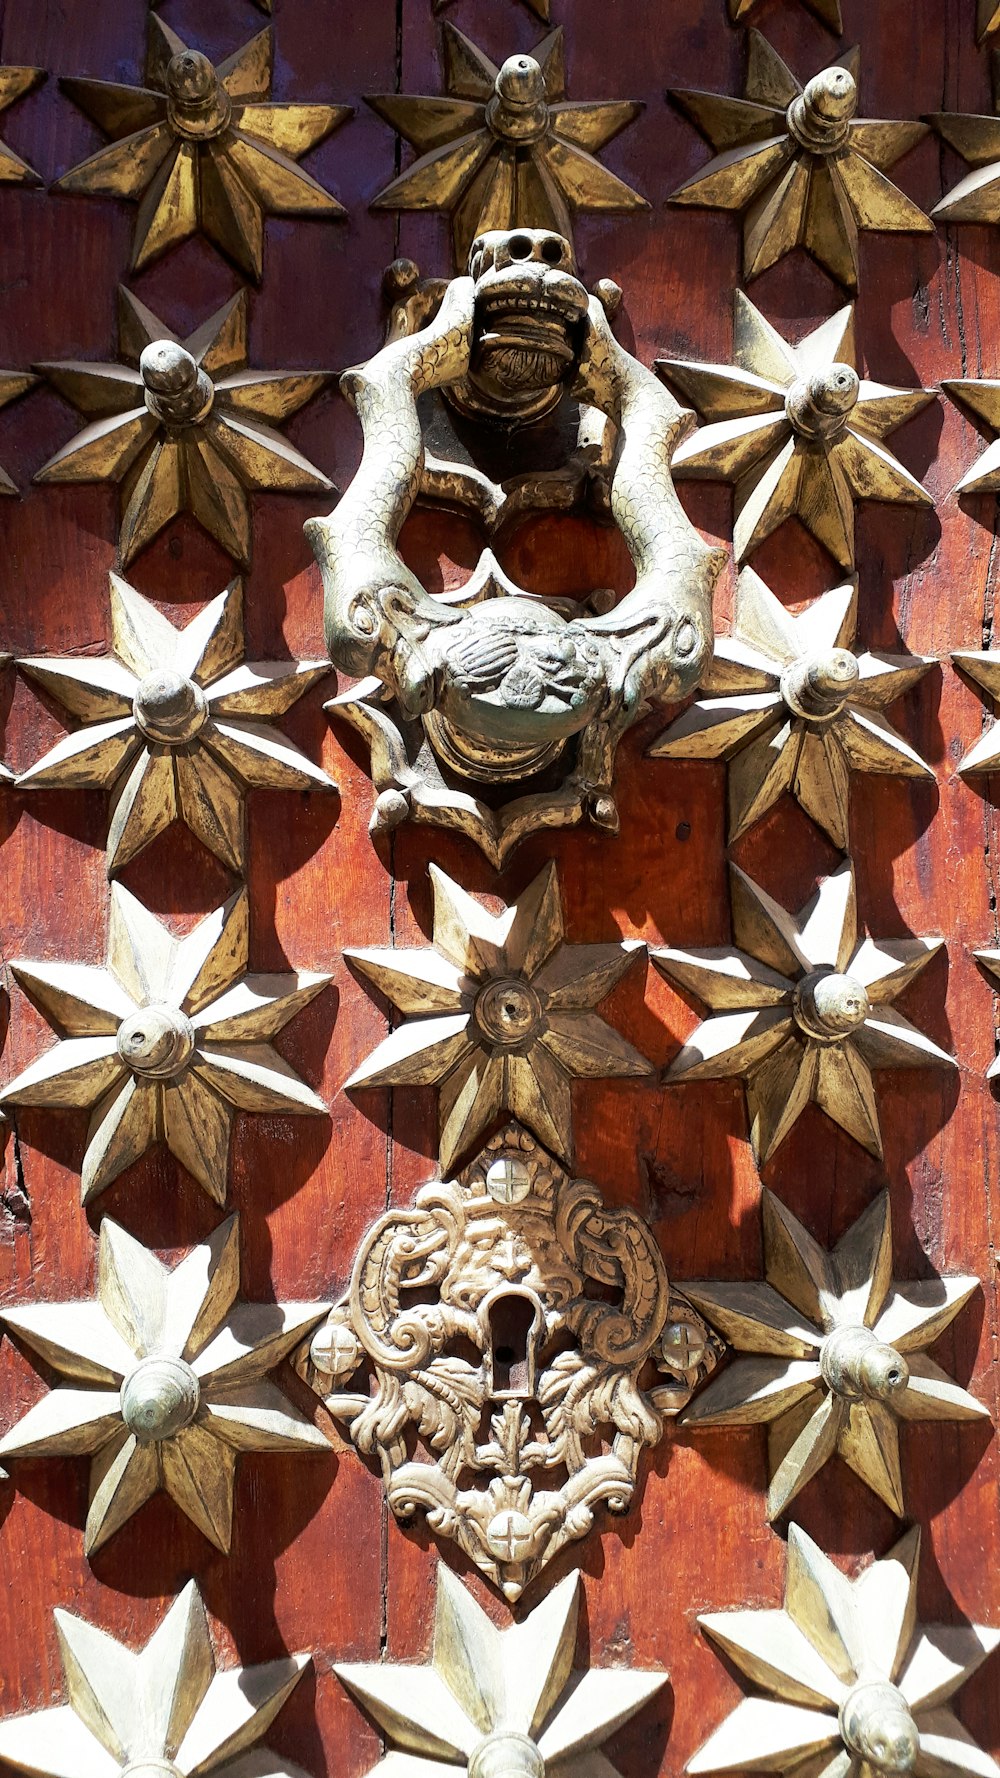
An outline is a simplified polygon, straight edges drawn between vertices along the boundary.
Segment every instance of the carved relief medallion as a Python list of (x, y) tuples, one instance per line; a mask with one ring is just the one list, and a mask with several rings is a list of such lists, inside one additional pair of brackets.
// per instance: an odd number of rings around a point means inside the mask
[(690, 1304), (671, 1289), (652, 1230), (633, 1209), (606, 1207), (596, 1184), (572, 1177), (520, 1126), (510, 1125), (455, 1179), (423, 1186), (411, 1208), (390, 1211), (370, 1230), (356, 1257), (349, 1293), (301, 1352), (298, 1367), (363, 1455), (378, 1457), (391, 1508), (401, 1521), (423, 1511), (436, 1534), (454, 1540), (508, 1598), (514, 1600), (565, 1544), (588, 1533), (599, 1504), (623, 1514), (633, 1498), (641, 1451), (660, 1440), (664, 1417), (679, 1413), (723, 1350)]

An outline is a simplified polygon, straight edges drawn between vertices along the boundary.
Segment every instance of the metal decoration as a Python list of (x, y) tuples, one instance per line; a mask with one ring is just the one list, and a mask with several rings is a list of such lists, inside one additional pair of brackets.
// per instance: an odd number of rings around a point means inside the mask
[(695, 406), (706, 424), (678, 446), (672, 462), (676, 476), (735, 483), (734, 546), (740, 563), (790, 516), (797, 516), (845, 571), (855, 563), (854, 502), (865, 498), (931, 508), (933, 499), (887, 448), (882, 440), (935, 398), (934, 391), (898, 389), (858, 377), (853, 305), (848, 305), (792, 347), (739, 290), (734, 294), (734, 365), (713, 365), (673, 359), (657, 360), (656, 368), (681, 397)]
[[(932, 218), (939, 222), (963, 222), (996, 225), (1000, 220), (1000, 72), (994, 55), (992, 66), (993, 113), (985, 115), (943, 112), (930, 114), (929, 121), (949, 146), (968, 164), (970, 171), (931, 211)], [(980, 41), (1000, 24), (1000, 9), (995, 0), (979, 0), (978, 33)], [(950, 382), (942, 386), (960, 393), (976, 384)]]
[[(578, 282), (569, 241), (543, 230), (485, 234), (475, 242), (468, 276), (450, 282), (429, 322), (424, 314), (412, 336), (393, 338), (368, 365), (347, 374), (344, 385), (365, 426), (365, 451), (359, 471), (334, 512), (305, 526), (324, 573), (327, 645), (335, 664), (361, 681), (332, 705), (370, 740), (377, 797), (375, 831), (412, 817), (465, 832), (499, 867), (528, 832), (589, 818), (613, 832), (619, 823), (613, 792), (615, 753), (621, 737), (651, 704), (678, 698), (695, 685), (712, 648), (712, 592), (725, 556), (704, 544), (682, 510), (669, 466), (687, 418), (654, 377), (613, 339), (603, 304)], [(584, 602), (529, 597), (505, 576), (488, 550), (471, 581), (451, 598), (431, 597), (403, 562), (396, 547), (400, 527), (424, 485), (426, 396), (437, 388), (463, 417), (463, 435), (491, 426), (510, 462), (531, 462), (530, 423), (575, 400), (577, 437), (582, 413), (604, 416), (616, 435), (610, 506), (636, 566), (636, 586), (602, 616), (587, 615)], [(498, 807), (479, 792), (482, 785), (521, 793)], [(537, 482), (531, 478), (519, 510), (532, 501)], [(579, 476), (558, 484), (573, 499)]]
[(784, 1608), (728, 1611), (699, 1616), (700, 1626), (763, 1695), (743, 1699), (686, 1766), (688, 1773), (821, 1771), (856, 1778), (875, 1772), (890, 1778), (926, 1777), (946, 1771), (998, 1778), (1000, 1768), (974, 1741), (949, 1707), (952, 1697), (1000, 1641), (1000, 1631), (974, 1624), (924, 1625), (917, 1620), (917, 1580), (921, 1530), (914, 1526), (889, 1553), (850, 1580), (797, 1525), (789, 1528)]
[[(973, 953), (977, 959), (994, 979), (996, 984), (1000, 984), (1000, 949), (990, 949), (977, 950)], [(988, 1069), (986, 1079), (994, 1080), (1000, 1077), (1000, 1053)]]
[[(494, 1138), (457, 1180), (423, 1186), (411, 1208), (391, 1210), (370, 1229), (356, 1256), (348, 1295), (315, 1334), (298, 1367), (362, 1454), (378, 1457), (391, 1511), (402, 1520), (424, 1511), (435, 1533), (451, 1539), (513, 1601), (566, 1544), (588, 1533), (599, 1505), (624, 1514), (632, 1501), (641, 1451), (659, 1442), (665, 1417), (678, 1414), (723, 1350), (686, 1299), (671, 1290), (652, 1230), (633, 1209), (606, 1207), (595, 1183), (571, 1177), (516, 1123)], [(659, 1369), (659, 1387), (639, 1375)], [(425, 1456), (412, 1454), (419, 1433)]]
[(7, 1329), (66, 1380), (32, 1407), (0, 1441), (2, 1458), (88, 1455), (91, 1459), (90, 1500), (84, 1548), (89, 1558), (157, 1492), (162, 1490), (217, 1548), (227, 1553), (231, 1543), (236, 1463), (240, 1451), (330, 1450), (329, 1440), (298, 1411), (268, 1375), (326, 1311), (322, 1303), (238, 1302), (240, 1275), (238, 1218), (233, 1216), (171, 1271), (108, 1217), (101, 1221), (97, 1300), (84, 1302), (36, 1303), (2, 1310)]
[[(15, 65), (0, 65), (0, 114), (40, 85), (47, 79), (47, 71), (41, 68)], [(40, 175), (4, 143), (0, 141), (0, 184), (42, 185), (44, 181)]]
[(37, 472), (35, 482), (73, 484), (110, 481), (121, 485), (120, 563), (125, 568), (181, 511), (187, 511), (241, 566), (248, 566), (251, 550), (250, 490), (329, 493), (334, 485), (274, 428), (299, 410), (330, 380), (326, 372), (248, 369), (248, 295), (242, 290), (183, 341), (126, 289), (119, 287), (119, 363), (65, 362), (38, 366), (61, 395), (87, 417), (88, 424)]
[(742, 1356), (710, 1384), (685, 1411), (685, 1421), (700, 1426), (767, 1425), (771, 1478), (767, 1517), (776, 1520), (835, 1453), (900, 1517), (905, 1506), (897, 1423), (989, 1418), (988, 1410), (925, 1354), (980, 1285), (974, 1276), (897, 1283), (893, 1276), (891, 1216), (888, 1193), (884, 1191), (828, 1253), (771, 1192), (763, 1190), (764, 1282), (684, 1282), (685, 1294)]
[(474, 237), (486, 231), (538, 227), (572, 238), (572, 214), (583, 212), (625, 212), (649, 209), (648, 202), (600, 163), (595, 155), (640, 114), (642, 104), (630, 100), (566, 102), (563, 30), (559, 26), (536, 45), (533, 54), (512, 54), (499, 68), (467, 37), (446, 21), (441, 30), (446, 95), (427, 97), (396, 93), (373, 96), (366, 101), (416, 150), (418, 159), (374, 198), (372, 208), (445, 211), (451, 215), (456, 266), (465, 266)]
[(671, 90), (670, 96), (707, 139), (717, 158), (671, 193), (670, 203), (736, 211), (744, 214), (743, 278), (757, 276), (797, 246), (805, 248), (832, 277), (854, 293), (859, 285), (859, 230), (933, 233), (932, 220), (885, 176), (887, 170), (929, 132), (927, 123), (858, 119), (859, 50), (853, 49), (802, 85), (761, 33), (750, 29), (744, 97), (740, 99), (694, 90)]
[(264, 718), (282, 715), (329, 670), (327, 663), (244, 662), (243, 588), (237, 580), (180, 630), (119, 576), (110, 574), (112, 655), (21, 658), (19, 667), (85, 725), (63, 738), (17, 780), (20, 789), (101, 788), (110, 791), (112, 809), (107, 848), (108, 875), (123, 868), (178, 818), (231, 870), (243, 873), (246, 865), (246, 793), (248, 789), (334, 789), (331, 779)]
[[(970, 378), (966, 379), (943, 379), (939, 387), (966, 412), (978, 426), (985, 428), (993, 435), (987, 448), (956, 485), (954, 492), (959, 496), (971, 494), (977, 495), (1000, 492), (1000, 379)], [(1000, 181), (1000, 160), (997, 161), (997, 174)], [(998, 142), (1000, 142), (1000, 118), (998, 118)], [(996, 217), (1000, 221), (1000, 207)]]
[[(38, 383), (39, 379), (35, 374), (28, 372), (0, 370), (0, 410), (19, 398)], [(0, 495), (18, 495), (18, 489), (6, 471), (0, 465)], [(0, 144), (0, 177), (2, 177), (2, 162), (3, 148)], [(0, 69), (0, 77), (4, 71)]]
[(94, 1778), (118, 1778), (127, 1772), (139, 1778), (209, 1778), (224, 1771), (227, 1778), (306, 1778), (298, 1766), (258, 1744), (310, 1663), (308, 1654), (296, 1654), (253, 1666), (219, 1668), (198, 1586), (192, 1580), (174, 1601), (146, 1645), (135, 1652), (83, 1618), (62, 1610), (54, 1611), (64, 1682), (65, 1704), (0, 1719), (0, 1760), (33, 1778), (66, 1778), (69, 1773)]
[(344, 207), (296, 163), (351, 115), (353, 107), (313, 102), (275, 103), (271, 101), (273, 45), (269, 26), (217, 67), (200, 51), (188, 47), (160, 18), (151, 14), (145, 86), (63, 77), (59, 86), (111, 142), (54, 183), (56, 191), (130, 199), (140, 204), (130, 266), (137, 271), (194, 234), (202, 233), (257, 283), (262, 275), (264, 216), (345, 216)]
[(981, 44), (986, 37), (1000, 28), (1000, 5), (997, 0), (977, 0), (977, 41)]
[(857, 579), (824, 594), (798, 616), (791, 613), (748, 566), (738, 578), (731, 636), (719, 638), (699, 696), (648, 749), (651, 757), (728, 761), (729, 840), (733, 842), (789, 792), (840, 850), (848, 848), (850, 779), (853, 771), (933, 778), (933, 770), (889, 724), (882, 712), (927, 673), (933, 662), (917, 657), (855, 652)]
[(594, 1011), (645, 950), (640, 941), (567, 946), (556, 864), (551, 861), (513, 904), (493, 915), (434, 864), (429, 866), (433, 892), (433, 946), (347, 949), (344, 954), (359, 973), (404, 1015), (404, 1020), (350, 1076), (345, 1089), (439, 1084), (439, 1165), (449, 1171), (505, 1111), (522, 1122), (560, 1158), (570, 1160), (573, 1152), (571, 1080), (650, 1076), (652, 1064)]
[[(841, 9), (841, 0), (802, 0), (811, 13), (832, 32), (838, 35), (844, 30)], [(753, 9), (758, 4), (758, 0), (728, 0), (730, 20), (735, 24), (742, 24)]]
[[(962, 674), (969, 678), (994, 706), (1000, 705), (1000, 650), (979, 651), (962, 650), (953, 652), (952, 661)], [(1000, 724), (995, 717), (977, 741), (961, 760), (957, 769), (962, 775), (977, 776), (990, 774), (1000, 771)]]
[(687, 1040), (664, 1077), (668, 1081), (745, 1078), (752, 1147), (759, 1166), (767, 1162), (810, 1101), (878, 1159), (883, 1151), (872, 1069), (956, 1065), (955, 1060), (903, 1017), (893, 1003), (943, 945), (942, 938), (871, 939), (859, 937), (853, 864), (847, 858), (796, 916), (788, 913), (735, 865), (730, 865), (734, 945), (697, 950), (651, 949), (649, 955), (666, 979), (707, 1004), (710, 1015)]
[(393, 1748), (374, 1771), (406, 1778), (433, 1778), (446, 1769), (476, 1778), (564, 1778), (583, 1771), (619, 1778), (617, 1770), (599, 1750), (605, 1741), (665, 1685), (667, 1674), (621, 1667), (573, 1671), (581, 1580), (574, 1571), (520, 1622), (500, 1631), (443, 1563), (438, 1565), (432, 1660), (424, 1666), (389, 1662), (335, 1664), (334, 1671), (391, 1740)]
[(117, 881), (111, 885), (107, 965), (14, 961), (9, 965), (16, 979), (61, 1037), (0, 1093), (3, 1104), (93, 1109), (81, 1177), (81, 1199), (86, 1204), (161, 1139), (216, 1203), (225, 1203), (230, 1135), (237, 1111), (325, 1114), (326, 1106), (272, 1046), (271, 1039), (322, 990), (330, 977), (317, 973), (257, 974), (248, 972), (249, 898), (244, 888), (179, 939)]

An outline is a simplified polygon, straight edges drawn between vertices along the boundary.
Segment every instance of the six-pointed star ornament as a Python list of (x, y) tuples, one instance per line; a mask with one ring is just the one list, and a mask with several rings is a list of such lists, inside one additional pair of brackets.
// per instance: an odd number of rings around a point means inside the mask
[(249, 974), (249, 902), (244, 888), (179, 939), (117, 881), (111, 887), (107, 965), (17, 960), (10, 967), (19, 984), (59, 1033), (60, 1040), (4, 1088), (0, 1101), (27, 1106), (93, 1108), (81, 1178), (82, 1202), (89, 1201), (161, 1139), (217, 1204), (225, 1202), (230, 1138), (236, 1111), (325, 1114), (326, 1106), (273, 1047), (270, 1040), (327, 984), (326, 974)]
[[(1000, 650), (980, 651), (962, 650), (952, 653), (952, 661), (962, 674), (968, 677), (995, 707), (1000, 707)], [(958, 772), (972, 776), (990, 774), (1000, 771), (1000, 722), (995, 717), (959, 763)]]
[(944, 943), (938, 938), (875, 939), (859, 937), (853, 865), (847, 858), (796, 916), (786, 911), (735, 865), (730, 865), (734, 945), (696, 950), (650, 949), (650, 957), (667, 979), (708, 1006), (711, 1014), (690, 1036), (667, 1071), (666, 1082), (742, 1077), (746, 1082), (751, 1142), (759, 1166), (766, 1162), (811, 1101), (872, 1154), (881, 1158), (882, 1144), (872, 1069), (955, 1064), (955, 1060), (901, 1015), (892, 1003)]
[[(47, 71), (41, 68), (15, 65), (0, 65), (0, 113), (43, 83), (47, 77)], [(0, 142), (0, 184), (42, 185), (43, 181), (40, 175), (4, 143)]]
[[(15, 401), (39, 382), (38, 375), (28, 372), (0, 370), (0, 410)], [(0, 495), (17, 495), (18, 489), (6, 471), (0, 465)]]
[(63, 1672), (65, 1704), (0, 1719), (0, 1761), (35, 1778), (202, 1778), (225, 1772), (225, 1778), (306, 1778), (301, 1769), (258, 1744), (310, 1663), (308, 1654), (296, 1654), (253, 1666), (219, 1669), (198, 1587), (192, 1580), (175, 1599), (144, 1648), (133, 1651), (88, 1621), (60, 1609), (54, 1613)]
[(649, 1076), (652, 1064), (593, 1011), (643, 952), (641, 941), (567, 946), (556, 866), (550, 862), (512, 906), (492, 915), (432, 863), (430, 867), (434, 898), (433, 947), (348, 949), (344, 955), (406, 1018), (347, 1080), (346, 1089), (440, 1084), (440, 1165), (447, 1171), (504, 1112), (520, 1120), (553, 1152), (567, 1161), (573, 1152), (571, 1079)]
[(53, 190), (130, 199), (139, 202), (131, 265), (135, 270), (200, 231), (252, 278), (261, 280), (264, 215), (344, 216), (343, 207), (296, 163), (353, 113), (349, 105), (271, 102), (272, 38), (270, 26), (216, 68), (204, 54), (189, 47), (156, 16), (151, 16), (145, 87), (76, 78), (62, 78), (61, 87), (112, 142), (58, 179)]
[(335, 788), (328, 776), (263, 718), (281, 715), (330, 670), (328, 663), (244, 662), (242, 587), (237, 580), (180, 630), (114, 573), (110, 577), (113, 655), (22, 658), (18, 666), (85, 724), (60, 741), (18, 780), (23, 789), (103, 787), (111, 792), (112, 811), (107, 849), (107, 872), (119, 871), (177, 818), (185, 822), (207, 848), (233, 871), (242, 872), (246, 861), (245, 792), (250, 788), (287, 789)]
[(811, 1773), (834, 1778), (944, 1778), (948, 1774), (998, 1778), (1000, 1767), (980, 1749), (949, 1708), (951, 1698), (1000, 1642), (1000, 1632), (980, 1625), (922, 1625), (916, 1617), (920, 1530), (915, 1526), (882, 1558), (850, 1580), (798, 1526), (790, 1526), (784, 1608), (748, 1609), (700, 1615), (701, 1627), (763, 1695), (743, 1699), (686, 1766), (691, 1774), (718, 1772)]
[(728, 761), (729, 840), (735, 840), (789, 792), (842, 851), (847, 849), (850, 777), (853, 771), (933, 777), (933, 771), (888, 723), (881, 712), (926, 674), (932, 662), (916, 657), (854, 652), (857, 611), (857, 580), (827, 592), (796, 617), (777, 599), (751, 567), (743, 570), (737, 585), (732, 634), (717, 639), (713, 661), (702, 679), (699, 696), (649, 748), (652, 757)]
[(674, 359), (656, 360), (656, 369), (681, 398), (696, 408), (705, 423), (680, 444), (671, 460), (676, 477), (728, 481), (735, 485), (734, 546), (740, 563), (787, 519), (796, 515), (844, 570), (853, 569), (855, 557), (854, 501), (868, 499), (930, 507), (933, 499), (881, 441), (935, 398), (933, 390), (902, 390), (858, 377), (853, 305), (846, 306), (794, 346), (783, 338), (739, 289), (734, 298), (734, 365), (714, 365)]
[(108, 481), (121, 485), (120, 562), (125, 567), (180, 513), (186, 510), (240, 565), (247, 566), (252, 548), (249, 491), (326, 492), (334, 485), (273, 427), (300, 410), (330, 379), (326, 372), (253, 370), (248, 368), (248, 296), (243, 289), (183, 342), (127, 290), (119, 288), (119, 363), (72, 361), (38, 366), (61, 395), (90, 422), (36, 473), (36, 483), (78, 484)]
[(840, 284), (857, 291), (859, 231), (934, 232), (930, 218), (886, 177), (885, 171), (928, 133), (927, 123), (857, 119), (859, 51), (853, 50), (802, 85), (762, 35), (750, 29), (745, 96), (741, 99), (692, 90), (672, 90), (670, 96), (709, 141), (717, 157), (672, 193), (670, 203), (744, 212), (744, 278), (757, 276), (798, 245), (806, 248)]
[[(843, 29), (841, 6), (841, 0), (803, 0), (804, 4), (813, 15), (831, 31), (839, 35)], [(743, 23), (757, 4), (759, 0), (728, 0), (729, 14), (732, 23), (737, 24)]]
[(329, 1440), (298, 1411), (268, 1375), (327, 1311), (322, 1303), (238, 1302), (240, 1275), (238, 1218), (231, 1217), (171, 1271), (108, 1217), (101, 1222), (97, 1300), (63, 1303), (45, 1302), (3, 1309), (7, 1330), (67, 1380), (43, 1397), (0, 1441), (0, 1456), (10, 1457), (91, 1456), (90, 1500), (84, 1546), (90, 1557), (157, 1492), (163, 1490), (219, 1550), (230, 1550), (236, 1464), (240, 1451), (330, 1450)]
[(763, 1194), (765, 1282), (684, 1282), (684, 1293), (742, 1356), (714, 1379), (685, 1412), (685, 1421), (702, 1426), (767, 1424), (771, 1475), (767, 1516), (775, 1520), (835, 1452), (899, 1516), (905, 1511), (899, 1452), (898, 1421), (988, 1419), (988, 1411), (925, 1354), (979, 1286), (973, 1276), (898, 1283), (893, 1280), (891, 1219), (888, 1192), (883, 1192), (828, 1253), (766, 1188)]
[[(940, 222), (960, 222), (995, 225), (1000, 223), (1000, 69), (994, 55), (992, 80), (994, 108), (992, 114), (972, 114), (943, 112), (930, 114), (929, 121), (952, 149), (968, 164), (970, 171), (940, 200), (931, 213), (934, 220)], [(980, 0), (979, 29), (980, 40), (1000, 24), (1000, 5)]]
[(572, 213), (647, 210), (648, 202), (596, 160), (596, 153), (638, 116), (642, 104), (628, 100), (566, 102), (562, 27), (553, 31), (528, 54), (512, 55), (499, 68), (453, 25), (442, 26), (446, 96), (378, 95), (366, 101), (416, 150), (418, 159), (374, 198), (373, 208), (444, 211), (452, 215), (456, 263), (464, 271), (473, 238), (485, 231), (521, 227), (549, 228), (572, 241)]
[(394, 1744), (375, 1768), (370, 1778), (438, 1778), (467, 1771), (470, 1778), (569, 1778), (570, 1773), (595, 1778), (619, 1778), (615, 1768), (599, 1750), (605, 1741), (665, 1685), (667, 1674), (619, 1667), (573, 1671), (580, 1592), (580, 1573), (571, 1573), (521, 1622), (499, 1630), (445, 1565), (439, 1563), (432, 1656), (429, 1665), (382, 1663), (335, 1664), (334, 1671)]

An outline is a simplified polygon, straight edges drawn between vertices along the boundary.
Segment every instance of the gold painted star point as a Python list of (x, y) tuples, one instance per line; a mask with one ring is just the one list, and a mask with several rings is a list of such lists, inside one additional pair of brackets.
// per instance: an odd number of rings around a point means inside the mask
[[(930, 213), (935, 221), (997, 225), (1000, 221), (1000, 65), (994, 50), (992, 74), (994, 108), (991, 114), (938, 112), (929, 115), (929, 121), (943, 139), (968, 165), (969, 171), (938, 203)], [(980, 0), (978, 35), (980, 42), (1000, 24), (1000, 6)], [(962, 391), (976, 385), (952, 382), (944, 386), (964, 400)]]
[(697, 410), (704, 423), (675, 450), (671, 466), (677, 477), (727, 481), (735, 485), (734, 546), (740, 564), (787, 519), (794, 516), (816, 537), (842, 570), (852, 571), (855, 561), (855, 503), (863, 498), (930, 508), (933, 499), (884, 444), (883, 439), (934, 399), (934, 391), (902, 390), (858, 376), (853, 304), (846, 306), (795, 345), (784, 339), (740, 290), (734, 297), (734, 363), (726, 366), (671, 359), (656, 360), (656, 370), (680, 398)]
[(549, 863), (515, 903), (494, 916), (432, 864), (434, 914), (432, 947), (348, 950), (344, 953), (365, 979), (404, 1014), (404, 1021), (349, 1078), (346, 1088), (439, 1085), (440, 1167), (450, 1169), (504, 1113), (520, 1120), (560, 1158), (569, 1159), (573, 1150), (571, 1080), (649, 1076), (652, 1065), (594, 1011), (644, 950), (640, 943), (566, 945), (556, 866)]
[[(10, 370), (0, 370), (0, 410), (15, 401), (39, 383), (40, 379), (35, 373)], [(7, 495), (15, 496), (19, 493), (16, 485), (4, 469), (0, 465), (0, 496)]]
[(765, 1282), (684, 1282), (685, 1294), (741, 1356), (707, 1386), (687, 1410), (683, 1419), (696, 1425), (767, 1425), (771, 1479), (768, 1497), (768, 1518), (777, 1519), (832, 1456), (839, 1455), (897, 1516), (904, 1515), (905, 1502), (899, 1450), (899, 1422), (988, 1419), (988, 1411), (926, 1354), (979, 1286), (974, 1276), (897, 1283), (893, 1277), (891, 1220), (888, 1193), (884, 1191), (828, 1253), (766, 1188), (763, 1196)]
[[(996, 709), (1000, 706), (1000, 650), (979, 651), (962, 650), (953, 652), (952, 661), (962, 674), (967, 677)], [(957, 769), (961, 774), (972, 776), (991, 774), (1000, 770), (1000, 720), (995, 716), (978, 740), (962, 759)]]
[(319, 994), (330, 977), (310, 972), (271, 974), (249, 972), (249, 898), (245, 888), (178, 938), (119, 883), (112, 883), (106, 965), (17, 960), (10, 965), (16, 980), (60, 1037), (0, 1093), (3, 1104), (92, 1110), (81, 1176), (81, 1200), (87, 1203), (161, 1139), (216, 1204), (226, 1201), (231, 1130), (238, 1111), (324, 1115), (327, 1108), (271, 1043), (292, 1017)]
[(332, 780), (266, 719), (282, 715), (330, 670), (328, 662), (245, 662), (242, 583), (235, 581), (182, 629), (177, 629), (129, 584), (111, 574), (112, 654), (105, 656), (21, 658), (19, 668), (82, 722), (17, 780), (21, 789), (106, 789), (111, 795), (111, 816), (106, 859), (109, 875), (122, 869), (175, 820), (182, 820), (203, 844), (233, 872), (243, 873), (246, 862), (246, 795), (249, 789), (333, 789)]
[(714, 657), (695, 700), (650, 747), (651, 757), (728, 761), (729, 840), (733, 842), (788, 792), (842, 851), (848, 847), (850, 779), (853, 771), (934, 778), (932, 770), (887, 721), (883, 711), (927, 673), (932, 663), (922, 658), (856, 651), (857, 579), (829, 591), (796, 617), (779, 601), (751, 567), (738, 580), (731, 636), (717, 638)]
[(886, 171), (928, 133), (924, 121), (865, 120), (858, 117), (859, 52), (855, 49), (802, 85), (763, 36), (752, 28), (748, 34), (748, 62), (744, 96), (740, 99), (693, 90), (673, 90), (669, 95), (715, 150), (715, 159), (671, 194), (671, 203), (735, 211), (744, 215), (744, 278), (756, 277), (798, 246), (805, 248), (834, 279), (853, 292), (858, 288), (860, 230), (933, 233), (932, 220), (886, 176)]
[(121, 489), (120, 563), (125, 568), (178, 514), (187, 510), (239, 565), (247, 566), (252, 548), (250, 491), (330, 492), (334, 485), (274, 427), (296, 413), (331, 380), (327, 372), (248, 369), (248, 295), (242, 290), (183, 341), (127, 290), (119, 288), (119, 363), (65, 362), (38, 366), (58, 392), (87, 418), (88, 424), (36, 473), (35, 482), (47, 484), (117, 483)]
[(977, 42), (981, 44), (990, 35), (1000, 28), (1000, 5), (997, 0), (977, 0)]
[[(0, 70), (0, 113), (37, 88), (47, 79), (47, 71), (41, 68), (18, 65), (1, 65)], [(42, 185), (44, 181), (40, 175), (4, 143), (0, 141), (0, 184)]]
[(757, 1695), (743, 1699), (687, 1764), (688, 1773), (809, 1771), (835, 1778), (870, 1778), (870, 1774), (975, 1774), (977, 1778), (1000, 1778), (1000, 1766), (975, 1743), (949, 1706), (954, 1694), (997, 1646), (1000, 1631), (974, 1624), (924, 1626), (916, 1617), (920, 1527), (908, 1531), (883, 1560), (874, 1560), (852, 1580), (795, 1524), (789, 1530), (784, 1606), (701, 1614), (699, 1625), (751, 1683)]
[(131, 264), (136, 271), (195, 233), (202, 233), (254, 281), (262, 277), (264, 216), (344, 216), (344, 208), (297, 163), (353, 113), (350, 106), (310, 102), (278, 103), (270, 101), (273, 49), (270, 26), (216, 68), (203, 53), (188, 47), (161, 19), (151, 14), (145, 86), (63, 77), (60, 87), (112, 141), (55, 182), (53, 190), (130, 199), (139, 205)]
[(324, 1435), (296, 1409), (269, 1375), (327, 1311), (327, 1304), (249, 1303), (238, 1299), (240, 1276), (238, 1218), (232, 1217), (171, 1270), (106, 1216), (101, 1223), (97, 1299), (88, 1302), (38, 1303), (3, 1311), (7, 1330), (65, 1379), (28, 1411), (0, 1441), (3, 1458), (87, 1455), (91, 1460), (90, 1500), (84, 1546), (89, 1558), (159, 1490), (164, 1492), (216, 1547), (227, 1553), (231, 1542), (236, 1464), (240, 1451), (330, 1450)]
[(667, 1082), (736, 1078), (745, 1079), (753, 1152), (760, 1167), (771, 1157), (809, 1102), (814, 1103), (876, 1158), (883, 1154), (873, 1069), (955, 1064), (955, 1060), (898, 1012), (893, 1002), (943, 945), (939, 938), (872, 939), (859, 936), (853, 865), (847, 858), (796, 916), (785, 910), (735, 865), (731, 865), (734, 946), (698, 950), (650, 949), (652, 962), (673, 985), (703, 1001), (710, 1013), (684, 1044), (665, 1076)]
[(648, 202), (598, 161), (598, 152), (640, 114), (639, 101), (566, 101), (563, 32), (558, 26), (527, 54), (510, 56), (499, 69), (481, 49), (449, 22), (442, 26), (446, 92), (444, 96), (376, 95), (366, 101), (416, 150), (417, 160), (375, 197), (373, 208), (444, 211), (451, 214), (456, 262), (463, 271), (473, 239), (484, 231), (520, 227), (549, 228), (572, 241), (572, 216), (586, 212), (624, 212), (648, 209)]

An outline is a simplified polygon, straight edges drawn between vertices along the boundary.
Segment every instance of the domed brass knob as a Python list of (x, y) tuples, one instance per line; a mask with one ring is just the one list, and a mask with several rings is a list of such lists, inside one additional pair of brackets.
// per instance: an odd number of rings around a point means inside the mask
[(194, 1421), (200, 1404), (200, 1386), (192, 1368), (180, 1359), (151, 1357), (141, 1361), (125, 1381), (121, 1393), (121, 1410), (124, 1423), (140, 1444), (156, 1443), (174, 1436)]

